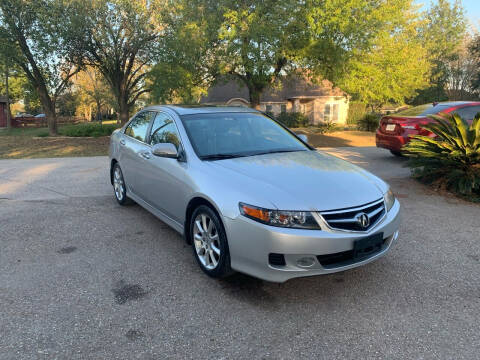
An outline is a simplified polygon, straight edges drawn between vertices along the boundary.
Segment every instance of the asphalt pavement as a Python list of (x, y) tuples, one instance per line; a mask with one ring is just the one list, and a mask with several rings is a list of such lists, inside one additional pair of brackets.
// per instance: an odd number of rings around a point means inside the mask
[(210, 279), (200, 271), (188, 246), (177, 233), (137, 205), (121, 207), (115, 202), (108, 176), (108, 159), (103, 157), (20, 160), (0, 160), (0, 359), (354, 359), (478, 359), (480, 355), (480, 207), (449, 196), (441, 196), (411, 179), (405, 161), (377, 148), (340, 148), (326, 150), (364, 167), (388, 181), (401, 202), (403, 219), (399, 239), (387, 256), (363, 267), (331, 275), (291, 280), (282, 284), (269, 283), (239, 274), (222, 281)]

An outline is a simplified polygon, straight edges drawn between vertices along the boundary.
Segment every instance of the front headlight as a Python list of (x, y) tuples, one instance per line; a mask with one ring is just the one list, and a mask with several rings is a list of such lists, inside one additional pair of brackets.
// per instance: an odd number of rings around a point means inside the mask
[(273, 226), (290, 228), (311, 229), (321, 229), (320, 227), (311, 213), (307, 211), (283, 211), (266, 209), (242, 203), (239, 203), (239, 206), (241, 214), (249, 218), (262, 223)]
[(387, 213), (392, 208), (395, 202), (395, 197), (390, 188), (384, 196), (386, 206), (387, 210)]

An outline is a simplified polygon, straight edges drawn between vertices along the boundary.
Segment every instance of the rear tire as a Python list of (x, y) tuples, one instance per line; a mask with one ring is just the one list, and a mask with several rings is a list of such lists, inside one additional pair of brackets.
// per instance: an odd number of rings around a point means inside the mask
[(403, 157), (403, 154), (399, 151), (390, 150), (391, 154), (392, 154), (397, 157)]
[(190, 219), (190, 234), (194, 256), (198, 264), (204, 273), (213, 278), (225, 278), (233, 273), (230, 264), (230, 257), (228, 244), (226, 234), (222, 223), (216, 212), (206, 205), (201, 205), (194, 210)]

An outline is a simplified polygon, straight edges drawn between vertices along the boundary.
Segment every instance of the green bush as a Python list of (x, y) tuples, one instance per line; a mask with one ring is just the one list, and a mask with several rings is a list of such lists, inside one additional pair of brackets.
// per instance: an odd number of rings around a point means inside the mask
[(347, 124), (357, 124), (359, 120), (363, 118), (367, 113), (367, 109), (366, 104), (358, 102), (350, 102), (349, 105), (347, 117)]
[(38, 133), (35, 135), (38, 137), (47, 137), (49, 136), (49, 132), (47, 131), (43, 131)]
[(470, 125), (456, 114), (445, 117), (433, 116), (436, 122), (422, 126), (437, 136), (433, 138), (428, 136), (415, 136), (409, 144), (405, 147), (406, 155), (410, 157), (409, 163), (414, 177), (426, 183), (436, 183), (440, 186), (475, 201), (480, 201), (480, 112)]
[(114, 124), (109, 124), (103, 125), (99, 123), (84, 123), (80, 124), (72, 125), (67, 125), (59, 128), (59, 134), (64, 136), (73, 137), (94, 137), (109, 136), (120, 125)]
[(309, 119), (304, 114), (297, 112), (284, 112), (279, 114), (276, 118), (277, 120), (286, 126), (290, 128), (291, 126), (292, 128), (299, 127), (304, 127), (308, 125), (309, 123)]
[(317, 128), (321, 134), (328, 133), (339, 130), (340, 129), (338, 125), (333, 122), (329, 121), (321, 123), (320, 122), (317, 126)]
[(357, 125), (360, 131), (361, 130), (366, 131), (373, 132), (378, 128), (380, 119), (381, 116), (377, 114), (373, 113), (369, 113), (365, 115), (364, 116), (364, 117), (358, 120)]

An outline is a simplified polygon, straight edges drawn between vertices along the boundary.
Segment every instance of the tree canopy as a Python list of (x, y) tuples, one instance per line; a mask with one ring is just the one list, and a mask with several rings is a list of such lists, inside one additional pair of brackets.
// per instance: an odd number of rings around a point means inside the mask
[(355, 97), (375, 106), (391, 101), (402, 101), (426, 86), (431, 65), (418, 30), (425, 23), (420, 20), (420, 13), (411, 0), (384, 0), (374, 2), (367, 0), (248, 1), (180, 0), (171, 16), (164, 22), (169, 25), (163, 40), (164, 59), (154, 68), (152, 82), (153, 93), (157, 99), (172, 99), (176, 96), (191, 99), (199, 96), (215, 79), (220, 81), (227, 75), (236, 79), (248, 88), (251, 106), (257, 106), (262, 92), (280, 77), (294, 72), (307, 74), (310, 78), (327, 79), (342, 87)]
[(137, 1), (121, 0), (92, 0), (82, 9), (80, 21), (84, 30), (84, 34), (80, 48), (86, 64), (98, 69), (109, 84), (117, 102), (121, 121), (126, 122), (135, 103), (144, 93), (148, 92), (145, 81), (150, 66), (156, 62), (158, 40), (163, 30), (157, 20), (156, 14), (164, 10), (158, 1), (141, 0)]
[(79, 29), (71, 19), (70, 14), (77, 12), (73, 3), (59, 0), (25, 1), (17, 0), (1, 0), (0, 5), (0, 45), (9, 58), (22, 69), (31, 85), (35, 90), (48, 117), (49, 132), (56, 135), (56, 117), (55, 104), (57, 99), (65, 90), (69, 86), (71, 77), (80, 69), (81, 58), (76, 57), (75, 39)]
[(374, 110), (389, 102), (402, 103), (404, 99), (413, 97), (419, 89), (425, 88), (428, 84), (428, 78), (430, 74), (430, 65), (427, 52), (418, 36), (417, 30), (422, 23), (417, 14), (411, 12), (412, 6), (410, 1), (398, 2), (397, 16), (387, 16), (388, 19), (377, 33), (374, 38), (370, 39), (371, 45), (359, 50), (354, 51), (355, 54), (348, 63), (346, 72), (348, 76), (342, 81), (342, 88), (358, 100), (368, 105)]
[[(73, 103), (72, 91), (76, 93), (87, 117), (91, 118), (92, 106), (100, 114), (103, 104), (113, 99), (121, 121), (127, 121), (136, 104), (146, 102), (197, 102), (215, 81), (234, 79), (248, 89), (250, 105), (257, 108), (263, 92), (270, 86), (281, 86), (280, 79), (290, 74), (303, 74), (313, 81), (329, 80), (357, 100), (376, 108), (388, 102), (404, 102), (406, 98), (414, 103), (438, 100), (453, 93), (450, 88), (461, 88), (460, 94), (475, 75), (474, 70), (480, 49), (479, 41), (465, 44), (466, 20), (460, 1), (437, 0), (424, 12), (411, 0), (241, 0), (89, 0), (1, 0), (0, 5), (0, 45), (3, 57), (12, 63), (11, 93), (17, 100), (21, 91), (26, 102), (36, 105), (37, 98), (47, 115), (51, 134), (56, 133), (56, 112), (59, 98), (63, 109), (71, 108)], [(69, 92), (73, 76), (82, 71), (75, 79), (77, 85)]]
[(452, 3), (447, 0), (439, 0), (436, 2), (431, 1), (429, 9), (423, 15), (425, 22), (424, 26), (420, 27), (419, 35), (422, 41), (423, 45), (428, 51), (430, 61), (432, 65), (430, 78), (429, 82), (430, 86), (419, 92), (418, 96), (411, 101), (415, 104), (420, 104), (428, 102), (447, 100), (445, 89), (448, 79), (448, 65), (457, 58), (465, 36), (467, 23), (462, 5), (460, 0), (456, 0)]

